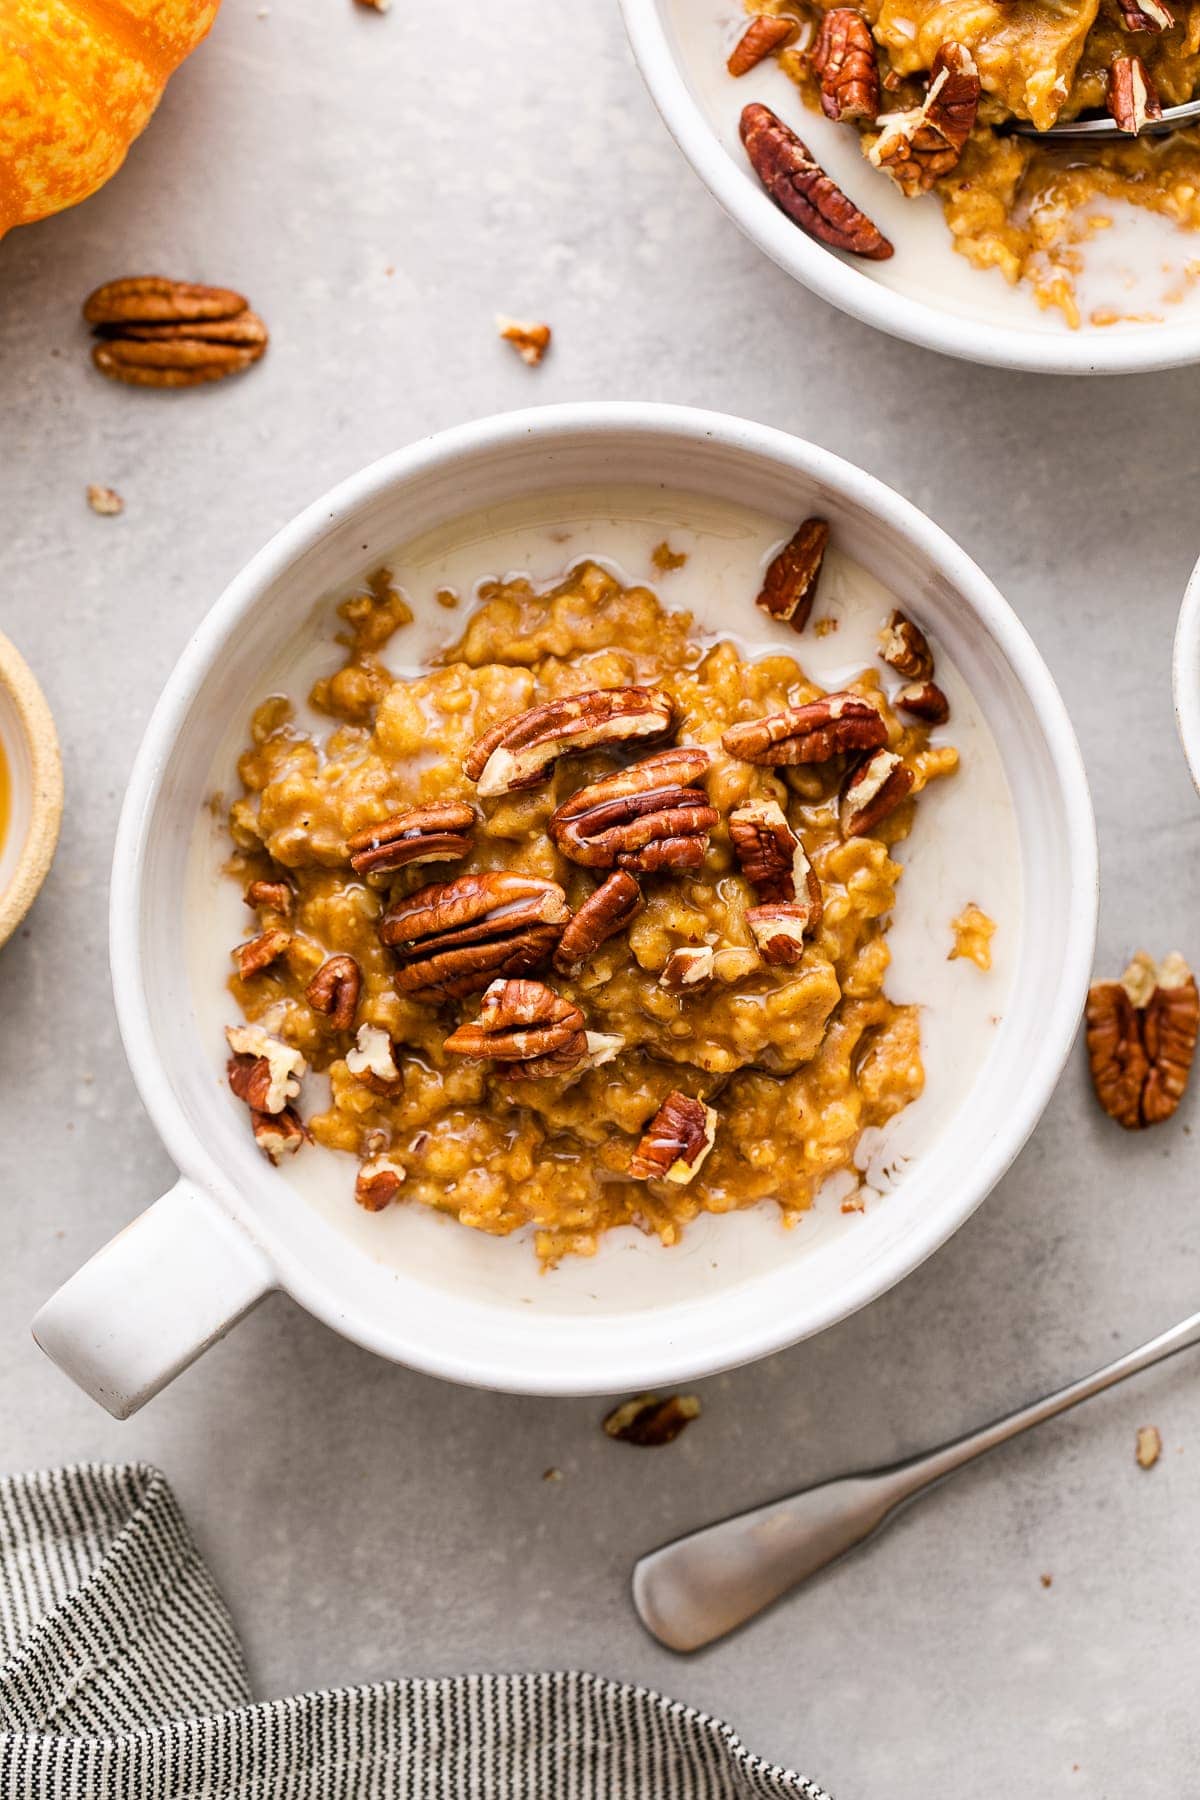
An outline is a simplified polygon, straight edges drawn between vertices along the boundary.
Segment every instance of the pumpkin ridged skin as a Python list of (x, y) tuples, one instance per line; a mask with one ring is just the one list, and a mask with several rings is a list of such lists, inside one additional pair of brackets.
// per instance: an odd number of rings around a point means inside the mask
[(5, 0), (0, 9), (0, 237), (15, 224), (34, 222), (88, 197), (114, 173), (153, 112), (169, 76), (206, 35), (216, 15), (220, 0)]

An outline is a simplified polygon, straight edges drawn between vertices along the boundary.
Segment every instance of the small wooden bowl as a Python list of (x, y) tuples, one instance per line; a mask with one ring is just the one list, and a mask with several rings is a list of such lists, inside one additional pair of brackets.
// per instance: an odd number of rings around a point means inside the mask
[(63, 804), (63, 776), (57, 736), (50, 709), (30, 669), (12, 643), (0, 633), (0, 748), (6, 767), (3, 776), (7, 804), (0, 811), (0, 945), (8, 939), (27, 913), (48, 874), (58, 840)]

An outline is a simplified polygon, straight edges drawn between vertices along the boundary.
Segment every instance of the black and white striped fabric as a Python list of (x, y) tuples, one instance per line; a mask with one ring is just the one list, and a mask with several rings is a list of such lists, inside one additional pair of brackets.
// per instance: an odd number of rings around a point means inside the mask
[(814, 1800), (829, 1800), (815, 1784), (748, 1754), (728, 1725), (656, 1694), (576, 1672), (398, 1681), (254, 1704), (233, 1624), (163, 1476), (150, 1466), (85, 1466), (0, 1480), (0, 1800)]

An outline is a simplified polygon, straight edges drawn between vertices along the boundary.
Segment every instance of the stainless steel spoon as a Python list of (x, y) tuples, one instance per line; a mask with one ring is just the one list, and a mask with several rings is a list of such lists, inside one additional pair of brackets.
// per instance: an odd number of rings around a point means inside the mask
[[(1028, 120), (1018, 120), (1010, 127), (1014, 133), (1043, 141), (1060, 142), (1070, 140), (1102, 139), (1114, 135), (1128, 138), (1134, 134), (1120, 132), (1115, 120), (1107, 116), (1082, 118), (1065, 121), (1041, 131)], [(1200, 119), (1200, 98), (1186, 103), (1164, 109), (1161, 118), (1147, 121), (1137, 135), (1144, 136), (1164, 135)]]
[(687, 1535), (639, 1559), (631, 1580), (635, 1607), (644, 1625), (664, 1646), (680, 1652), (694, 1651), (735, 1629), (810, 1576), (859, 1545), (907, 1503), (972, 1460), (1134, 1374), (1200, 1342), (1200, 1313), (1196, 1313), (1136, 1350), (1047, 1397), (937, 1449), (888, 1468), (835, 1479)]

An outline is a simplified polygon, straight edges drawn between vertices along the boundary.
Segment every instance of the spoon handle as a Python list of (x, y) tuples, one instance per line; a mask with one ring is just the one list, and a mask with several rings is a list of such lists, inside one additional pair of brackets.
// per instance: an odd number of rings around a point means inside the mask
[(974, 1432), (888, 1468), (835, 1479), (691, 1533), (639, 1559), (633, 1574), (633, 1601), (644, 1626), (669, 1649), (691, 1652), (741, 1625), (792, 1588), (871, 1536), (897, 1509), (979, 1456), (1142, 1370), (1200, 1342), (1200, 1313), (1195, 1313), (1162, 1334), (1093, 1373)]

